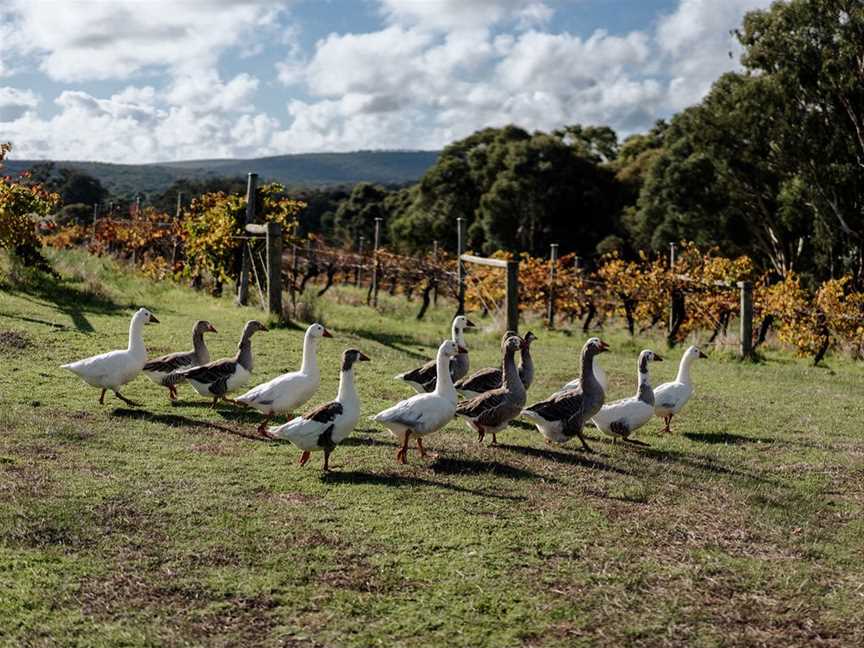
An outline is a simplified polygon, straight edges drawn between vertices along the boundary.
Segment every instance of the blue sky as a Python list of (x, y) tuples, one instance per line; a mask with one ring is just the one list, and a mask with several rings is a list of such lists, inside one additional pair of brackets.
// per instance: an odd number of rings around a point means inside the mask
[(0, 140), (15, 143), (14, 157), (144, 162), (211, 157), (249, 157), (299, 152), (368, 149), (436, 149), (479, 128), (514, 123), (529, 129), (550, 130), (570, 123), (609, 124), (625, 137), (699, 100), (719, 74), (737, 67), (737, 48), (730, 34), (746, 11), (768, 5), (768, 0), (179, 0), (0, 0)]

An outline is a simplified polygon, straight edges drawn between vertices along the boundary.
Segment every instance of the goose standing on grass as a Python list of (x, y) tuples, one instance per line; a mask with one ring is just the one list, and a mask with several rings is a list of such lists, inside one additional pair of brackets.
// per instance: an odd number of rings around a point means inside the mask
[(309, 460), (312, 451), (324, 451), (323, 471), (329, 471), (329, 458), (334, 448), (351, 434), (360, 416), (360, 404), (354, 381), (354, 364), (359, 361), (369, 361), (368, 357), (357, 349), (349, 349), (343, 352), (338, 392), (335, 400), (317, 407), (309, 412), (282, 425), (265, 431), (265, 435), (271, 438), (288, 440), (303, 451), (299, 461), (301, 467)]
[(583, 426), (602, 408), (605, 398), (605, 391), (597, 379), (594, 370), (595, 357), (599, 354), (608, 351), (609, 345), (595, 336), (587, 341), (581, 350), (581, 375), (583, 379), (577, 388), (555, 393), (547, 399), (531, 406), (522, 412), (523, 416), (534, 423), (545, 438), (547, 443), (565, 443), (575, 436), (579, 438), (585, 451), (592, 452), (582, 434)]
[(458, 354), (467, 352), (452, 340), (446, 340), (439, 346), (436, 361), (440, 377), (433, 392), (418, 394), (395, 405), (370, 418), (386, 426), (402, 445), (396, 455), (397, 462), (406, 464), (408, 445), (413, 434), (416, 438), (421, 457), (434, 456), (425, 451), (422, 442), (423, 437), (440, 429), (453, 419), (456, 411), (457, 396), (448, 368), (451, 359)]
[(146, 362), (147, 352), (143, 341), (142, 330), (144, 325), (160, 321), (146, 308), (140, 308), (133, 316), (130, 323), (127, 349), (112, 351), (60, 366), (71, 371), (83, 379), (87, 384), (101, 389), (99, 403), (103, 405), (106, 391), (110, 389), (120, 400), (131, 406), (138, 406), (134, 402), (126, 398), (119, 392), (119, 388), (131, 381), (141, 372)]
[(690, 375), (690, 367), (695, 360), (709, 357), (696, 346), (690, 346), (685, 352), (681, 359), (677, 376), (675, 381), (661, 384), (654, 391), (655, 402), (654, 411), (655, 415), (664, 419), (665, 426), (662, 432), (671, 433), (671, 418), (682, 409), (694, 393), (694, 389)]
[(237, 398), (237, 402), (256, 409), (266, 416), (257, 429), (259, 434), (265, 437), (268, 422), (273, 415), (279, 413), (289, 413), (309, 400), (317, 390), (320, 384), (320, 373), (317, 361), (317, 342), (323, 337), (332, 337), (332, 335), (322, 324), (314, 323), (307, 328), (304, 337), (302, 363), (299, 371), (286, 373), (253, 388)]
[(646, 445), (641, 442), (629, 439), (630, 434), (648, 422), (654, 415), (655, 396), (650, 384), (648, 363), (652, 361), (663, 361), (662, 357), (650, 350), (644, 350), (639, 354), (638, 365), (638, 371), (637, 394), (632, 397), (607, 404), (592, 418), (598, 429), (615, 438), (620, 438), (631, 443)]
[[(468, 352), (464, 334), (466, 328), (475, 328), (474, 324), (465, 316), (461, 315), (454, 318), (451, 329), (452, 341), (462, 350), (449, 361), (449, 372), (453, 383), (467, 375), (469, 367)], [(437, 367), (437, 359), (428, 362), (419, 368), (397, 375), (394, 379), (406, 381), (419, 393), (428, 393), (434, 391), (436, 387)]]
[(176, 385), (184, 381), (184, 377), (177, 373), (180, 370), (210, 363), (210, 356), (204, 340), (204, 332), (217, 332), (209, 321), (200, 320), (195, 323), (192, 336), (193, 350), (186, 352), (179, 352), (165, 355), (147, 362), (143, 368), (144, 374), (152, 381), (158, 385), (168, 387), (170, 400), (174, 402), (177, 398)]
[(501, 431), (514, 419), (519, 416), (526, 401), (526, 392), (515, 363), (515, 355), (518, 350), (525, 349), (528, 342), (514, 335), (502, 342), (503, 359), (502, 368), (503, 382), (500, 386), (461, 403), (457, 406), (456, 415), (465, 418), (471, 428), (478, 433), (478, 442), (482, 442), (487, 432), (492, 434), (492, 446), (497, 444), (497, 432)]
[(225, 358), (179, 372), (200, 395), (213, 398), (211, 407), (215, 407), (220, 398), (229, 402), (235, 402), (225, 396), (230, 392), (235, 391), (245, 385), (251, 376), (253, 368), (253, 358), (251, 346), (251, 336), (258, 331), (267, 331), (266, 327), (260, 322), (256, 320), (246, 322), (242, 332), (237, 354), (232, 358)]
[[(456, 382), (455, 387), (458, 393), (464, 397), (472, 398), (503, 386), (503, 373), (501, 368), (484, 368)], [(521, 365), (518, 371), (520, 379), (525, 389), (529, 389), (533, 381), (534, 373), (534, 363), (530, 351), (530, 344), (538, 338), (530, 331), (525, 334), (521, 348)], [(502, 344), (507, 338), (518, 335), (512, 331), (506, 331), (502, 339)]]

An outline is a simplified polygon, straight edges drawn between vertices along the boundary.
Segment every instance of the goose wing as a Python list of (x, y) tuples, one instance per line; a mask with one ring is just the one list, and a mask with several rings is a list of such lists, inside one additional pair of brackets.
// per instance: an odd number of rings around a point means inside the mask
[(195, 358), (194, 352), (178, 352), (159, 357), (146, 363), (142, 369), (146, 372), (171, 373), (175, 371), (191, 367), (194, 364)]
[(501, 369), (495, 368), (485, 368), (478, 371), (467, 377), (463, 378), (455, 383), (455, 387), (457, 391), (462, 390), (474, 392), (480, 394), (494, 390), (501, 387), (503, 375)]

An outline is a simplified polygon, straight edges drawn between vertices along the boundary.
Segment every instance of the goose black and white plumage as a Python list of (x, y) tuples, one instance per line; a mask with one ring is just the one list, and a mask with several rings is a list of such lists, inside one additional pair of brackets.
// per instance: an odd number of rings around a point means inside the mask
[(193, 347), (192, 351), (171, 353), (149, 361), (143, 366), (143, 373), (152, 381), (158, 385), (167, 387), (169, 391), (169, 398), (173, 401), (177, 399), (176, 385), (184, 381), (184, 377), (178, 373), (180, 370), (202, 365), (210, 362), (210, 356), (204, 340), (204, 332), (217, 332), (209, 321), (198, 320), (193, 327), (192, 339)]
[(317, 362), (317, 344), (322, 337), (332, 337), (331, 333), (321, 324), (313, 323), (307, 329), (304, 336), (302, 363), (299, 371), (285, 373), (269, 381), (251, 389), (235, 400), (240, 403), (258, 410), (264, 414), (265, 418), (258, 427), (258, 433), (264, 435), (268, 422), (274, 414), (291, 412), (309, 400), (316, 392), (320, 384), (320, 373)]
[(547, 442), (565, 443), (577, 435), (586, 451), (591, 451), (582, 434), (583, 427), (601, 408), (605, 399), (605, 392), (596, 378), (593, 368), (594, 359), (599, 354), (607, 351), (610, 347), (605, 342), (596, 337), (588, 340), (583, 347), (581, 353), (581, 381), (579, 386), (573, 389), (558, 392), (546, 399), (523, 410), (522, 415), (533, 423), (544, 436)]
[(671, 418), (682, 409), (694, 393), (694, 389), (690, 374), (690, 367), (695, 360), (708, 357), (696, 346), (690, 346), (685, 352), (681, 359), (677, 376), (674, 382), (663, 383), (654, 389), (655, 405), (654, 409), (655, 415), (664, 419), (665, 426), (662, 432), (671, 433)]
[[(467, 346), (465, 342), (464, 332), (466, 328), (474, 328), (475, 326), (467, 317), (460, 315), (454, 318), (451, 328), (452, 340), (459, 348), (464, 349), (451, 359), (448, 365), (451, 381), (455, 382), (467, 375), (469, 367), (469, 362)], [(428, 362), (421, 367), (395, 376), (395, 379), (407, 382), (419, 393), (428, 393), (435, 390), (437, 373), (437, 359)]]
[[(503, 383), (503, 373), (501, 368), (484, 368), (456, 382), (455, 387), (458, 393), (468, 399), (501, 387)], [(518, 370), (519, 377), (525, 389), (529, 389), (533, 381), (534, 373), (534, 363), (530, 351), (530, 344), (538, 338), (530, 331), (525, 335), (521, 349), (521, 365)], [(508, 330), (502, 338), (502, 342), (517, 333)]]
[(295, 418), (281, 426), (273, 427), (266, 431), (266, 437), (288, 440), (303, 451), (299, 463), (303, 467), (313, 451), (324, 451), (324, 470), (329, 471), (329, 458), (334, 448), (351, 434), (360, 416), (360, 404), (354, 381), (354, 364), (359, 361), (369, 361), (368, 357), (357, 349), (348, 349), (343, 353), (338, 392), (335, 400), (317, 407), (305, 414)]
[(451, 358), (465, 351), (452, 340), (446, 340), (440, 346), (436, 357), (437, 367), (442, 377), (437, 382), (434, 392), (418, 394), (395, 405), (371, 417), (372, 420), (379, 422), (389, 429), (401, 444), (396, 456), (397, 461), (403, 464), (407, 463), (407, 453), (410, 437), (415, 436), (421, 456), (425, 458), (427, 454), (422, 443), (422, 438), (440, 429), (453, 419), (456, 411), (457, 397), (448, 369)]
[(663, 361), (662, 357), (650, 350), (645, 349), (640, 353), (637, 365), (638, 373), (637, 392), (635, 396), (606, 404), (591, 418), (598, 429), (611, 436), (642, 445), (642, 443), (633, 441), (629, 438), (632, 433), (647, 423), (654, 415), (655, 396), (650, 384), (648, 363), (654, 361)]
[(251, 347), (251, 336), (258, 331), (268, 331), (260, 321), (252, 320), (246, 323), (242, 332), (237, 354), (232, 358), (225, 358), (211, 362), (201, 366), (183, 370), (179, 372), (200, 395), (213, 398), (212, 404), (214, 408), (220, 398), (232, 402), (226, 395), (231, 392), (235, 391), (247, 383), (253, 369), (253, 357)]
[(101, 389), (99, 403), (103, 405), (106, 391), (110, 389), (118, 398), (129, 405), (136, 406), (137, 404), (120, 394), (119, 388), (131, 381), (141, 372), (146, 362), (147, 352), (143, 341), (142, 330), (144, 325), (160, 322), (147, 308), (141, 308), (132, 316), (129, 329), (127, 349), (111, 351), (60, 366), (71, 371), (83, 379), (87, 384)]
[(492, 445), (497, 444), (497, 432), (501, 431), (514, 419), (519, 416), (526, 402), (526, 392), (515, 363), (515, 353), (526, 346), (526, 342), (517, 336), (513, 335), (502, 342), (503, 360), (501, 372), (503, 376), (503, 385), (457, 404), (456, 415), (465, 419), (473, 430), (478, 433), (478, 441), (481, 443), (486, 433), (492, 433)]

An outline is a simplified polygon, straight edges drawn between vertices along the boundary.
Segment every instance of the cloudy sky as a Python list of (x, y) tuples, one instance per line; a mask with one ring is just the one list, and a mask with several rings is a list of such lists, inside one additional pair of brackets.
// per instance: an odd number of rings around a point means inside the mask
[(131, 163), (217, 157), (252, 157), (297, 152), (372, 149), (436, 149), (479, 128), (514, 123), (529, 129), (552, 129), (570, 123), (609, 124), (623, 135), (648, 128), (653, 122), (699, 100), (718, 75), (737, 66), (737, 50), (730, 33), (747, 10), (769, 5), (767, 0), (175, 0), (0, 0), (0, 141), (13, 141), (15, 158), (84, 159)]

